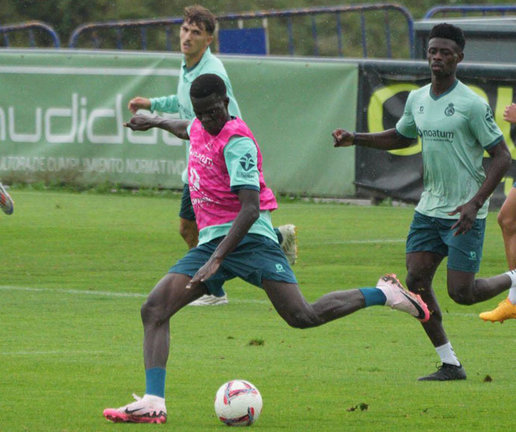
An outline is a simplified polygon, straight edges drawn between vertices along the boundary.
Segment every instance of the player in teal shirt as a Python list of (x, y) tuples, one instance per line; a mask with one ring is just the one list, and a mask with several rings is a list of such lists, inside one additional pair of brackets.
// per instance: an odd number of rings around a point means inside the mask
[[(406, 103), (403, 115), (396, 125), (396, 131), (404, 137), (415, 139), (420, 135), (422, 142), (422, 148), (424, 180), (424, 190), (415, 210), (427, 216), (449, 219), (449, 213), (454, 211), (458, 205), (470, 201), (485, 181), (486, 177), (482, 163), (484, 151), (493, 147), (503, 141), (503, 134), (494, 121), (491, 109), (487, 103), (460, 81), (456, 80), (443, 94), (435, 95), (432, 90), (432, 83), (410, 93)], [(477, 218), (486, 218), (490, 199), (486, 199), (483, 205), (478, 211)]]
[[(184, 55), (181, 67), (177, 90), (177, 94), (154, 98), (136, 97), (130, 100), (128, 108), (134, 115), (140, 108), (165, 113), (178, 113), (180, 119), (191, 120), (195, 118), (189, 93), (192, 82), (202, 74), (212, 73), (220, 77), (225, 83), (229, 100), (228, 110), (230, 114), (241, 118), (241, 113), (233, 92), (232, 86), (222, 61), (212, 54), (209, 46), (212, 42), (216, 23), (216, 18), (209, 10), (198, 5), (185, 8), (184, 19), (180, 32), (181, 51)], [(179, 214), (180, 222), (179, 232), (190, 249), (197, 245), (199, 235), (189, 193), (186, 169), (182, 172), (182, 180), (184, 184), (180, 210)], [(274, 229), (291, 264), (294, 264), (297, 257), (297, 243), (295, 225), (287, 224)], [(211, 305), (224, 304), (228, 302), (226, 294), (220, 297), (206, 296), (196, 301), (193, 305)], [(189, 143), (185, 139), (186, 159), (188, 161)]]
[[(211, 53), (209, 46), (212, 42), (216, 21), (215, 16), (206, 8), (197, 5), (185, 8), (184, 15), (184, 21), (181, 26), (180, 35), (181, 51), (184, 55), (181, 67), (177, 90), (176, 94), (167, 96), (153, 98), (135, 97), (129, 103), (128, 109), (134, 114), (140, 109), (146, 109), (166, 113), (178, 113), (180, 119), (191, 120), (195, 118), (189, 94), (191, 84), (200, 74), (213, 73), (221, 77), (226, 85), (229, 99), (229, 111), (232, 115), (241, 117), (239, 106), (234, 96), (231, 84), (223, 63)], [(195, 247), (198, 240), (198, 233), (194, 215), (190, 200), (185, 169), (181, 176), (184, 184), (182, 202), (180, 212), (180, 226), (179, 231), (189, 248)], [(186, 157), (188, 161), (189, 145), (185, 140)]]
[[(439, 370), (419, 380), (443, 381), (466, 379), (466, 374), (453, 349), (442, 324), (442, 315), (432, 285), (433, 277), (442, 260), (447, 256), (447, 287), (450, 297), (459, 304), (469, 305), (489, 299), (516, 285), (516, 273), (509, 272), (489, 278), (475, 279), (480, 264), (489, 198), (510, 166), (511, 157), (500, 130), (487, 103), (456, 78), (457, 67), (464, 57), (465, 38), (461, 29), (444, 22), (433, 27), (429, 36), (427, 58), (431, 72), (431, 83), (409, 94), (403, 115), (394, 129), (378, 133), (354, 133), (340, 129), (333, 131), (335, 147), (357, 145), (384, 150), (404, 148), (415, 144), (418, 135), (422, 142), (423, 176), (424, 189), (416, 209), (406, 242), (407, 285), (410, 291), (420, 293), (432, 312), (430, 320), (422, 325), (442, 362)], [(486, 173), (483, 168), (482, 161), (485, 150), (492, 158)]]

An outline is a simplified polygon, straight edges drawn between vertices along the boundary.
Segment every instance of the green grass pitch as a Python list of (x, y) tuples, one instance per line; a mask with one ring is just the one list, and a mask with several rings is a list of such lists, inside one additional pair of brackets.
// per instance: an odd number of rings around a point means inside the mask
[[(261, 290), (236, 279), (226, 285), (230, 301), (226, 306), (182, 309), (171, 321), (171, 348), (166, 387), (169, 419), (166, 425), (117, 425), (106, 422), (101, 411), (131, 402), (131, 393), (141, 394), (144, 388), (139, 307), (154, 284), (186, 250), (177, 230), (178, 198), (167, 198), (13, 190), (15, 213), (10, 217), (0, 214), (0, 431), (87, 432), (132, 430), (219, 431), (227, 428), (214, 417), (213, 400), (219, 385), (232, 378), (244, 378), (254, 383), (262, 393), (264, 404), (262, 415), (252, 428), (261, 431), (490, 431), (507, 431), (514, 427), (516, 335), (516, 321), (501, 325), (481, 322), (477, 313), (495, 306), (504, 296), (470, 307), (454, 304), (445, 293), (445, 262), (434, 279), (449, 336), (468, 374), (468, 381), (447, 383), (420, 383), (416, 377), (432, 372), (439, 359), (418, 322), (406, 315), (376, 306), (316, 329), (292, 330), (278, 317)], [(307, 300), (314, 300), (328, 291), (374, 285), (381, 274), (394, 271), (404, 280), (404, 240), (414, 208), (385, 206), (369, 207), (283, 200), (273, 218), (275, 225), (292, 222), (298, 226), (299, 259), (294, 269)], [(481, 277), (499, 273), (507, 268), (495, 213), (489, 215)]]

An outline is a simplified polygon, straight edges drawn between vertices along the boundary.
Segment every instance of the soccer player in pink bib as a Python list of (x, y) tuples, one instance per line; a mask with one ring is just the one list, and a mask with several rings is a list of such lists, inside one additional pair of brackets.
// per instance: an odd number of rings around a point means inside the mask
[(196, 118), (192, 122), (142, 114), (134, 116), (125, 126), (142, 131), (157, 127), (168, 131), (183, 139), (189, 139), (191, 147), (188, 168), (188, 178), (191, 197), (199, 229), (199, 243), (174, 265), (152, 290), (142, 307), (141, 314), (144, 330), (144, 360), (146, 379), (145, 396), (125, 406), (105, 409), (103, 414), (110, 422), (165, 423), (167, 418), (165, 399), (165, 379), (170, 340), (169, 320), (178, 311), (204, 294), (219, 294), (225, 281), (237, 277), (263, 289), (278, 313), (290, 326), (297, 328), (315, 327), (373, 305), (386, 305), (409, 314), (422, 321), (429, 320), (429, 310), (420, 297), (405, 290), (394, 275), (385, 275), (372, 287), (332, 292), (309, 304), (302, 294), (286, 257), (279, 244), (271, 222), (271, 212), (278, 207), (273, 193), (265, 184), (260, 149), (251, 131), (242, 120), (228, 113), (228, 98), (223, 80), (215, 74), (202, 74), (192, 82), (190, 94)]

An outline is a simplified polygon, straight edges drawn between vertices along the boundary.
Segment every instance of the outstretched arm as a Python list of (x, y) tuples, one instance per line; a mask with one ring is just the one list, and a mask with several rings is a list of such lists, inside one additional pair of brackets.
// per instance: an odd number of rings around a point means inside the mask
[(494, 191), (511, 165), (512, 160), (510, 153), (504, 140), (493, 147), (487, 150), (491, 157), (491, 161), (487, 170), (485, 180), (473, 198), (465, 204), (458, 207), (452, 212), (448, 214), (453, 215), (460, 213), (460, 217), (456, 223), (450, 229), (457, 229), (454, 234), (456, 236), (468, 232), (472, 227), (478, 212)]
[(395, 129), (391, 129), (377, 133), (360, 133), (352, 132), (342, 129), (337, 129), (333, 131), (332, 136), (334, 140), (334, 147), (345, 147), (353, 145), (379, 149), (382, 150), (388, 150), (404, 148), (416, 143), (415, 139), (407, 138), (397, 133)]
[(127, 127), (134, 131), (145, 131), (156, 127), (167, 131), (182, 139), (189, 139), (187, 128), (190, 122), (187, 120), (174, 119), (161, 117), (157, 115), (139, 114), (132, 117), (129, 122), (124, 123), (123, 126)]
[(187, 288), (206, 280), (216, 272), (227, 255), (233, 251), (248, 232), (252, 225), (259, 218), (259, 204), (260, 202), (259, 191), (243, 189), (238, 192), (238, 196), (241, 206), (240, 210), (229, 231), (225, 238), (219, 244), (207, 262), (199, 269), (190, 282)]

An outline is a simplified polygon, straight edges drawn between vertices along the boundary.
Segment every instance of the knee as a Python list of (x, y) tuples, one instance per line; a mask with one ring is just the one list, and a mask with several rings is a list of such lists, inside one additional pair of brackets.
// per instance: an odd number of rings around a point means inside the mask
[(303, 311), (298, 311), (293, 313), (287, 315), (287, 316), (283, 317), (289, 326), (298, 329), (304, 329), (314, 327), (319, 324), (315, 316), (311, 314), (307, 313)]
[(451, 299), (457, 303), (461, 305), (471, 305), (475, 303), (476, 303), (474, 297), (469, 289), (449, 289), (448, 292)]
[(503, 232), (514, 233), (516, 233), (516, 216), (511, 213), (501, 210), (498, 214), (497, 219), (498, 224)]
[(431, 285), (432, 277), (422, 269), (418, 271), (409, 270), (407, 274), (406, 279), (407, 288), (411, 291), (416, 293), (421, 294), (422, 291), (426, 291)]
[(141, 306), (140, 313), (142, 322), (144, 326), (149, 325), (158, 325), (164, 321), (165, 312), (162, 307), (158, 304), (154, 304), (148, 300)]

